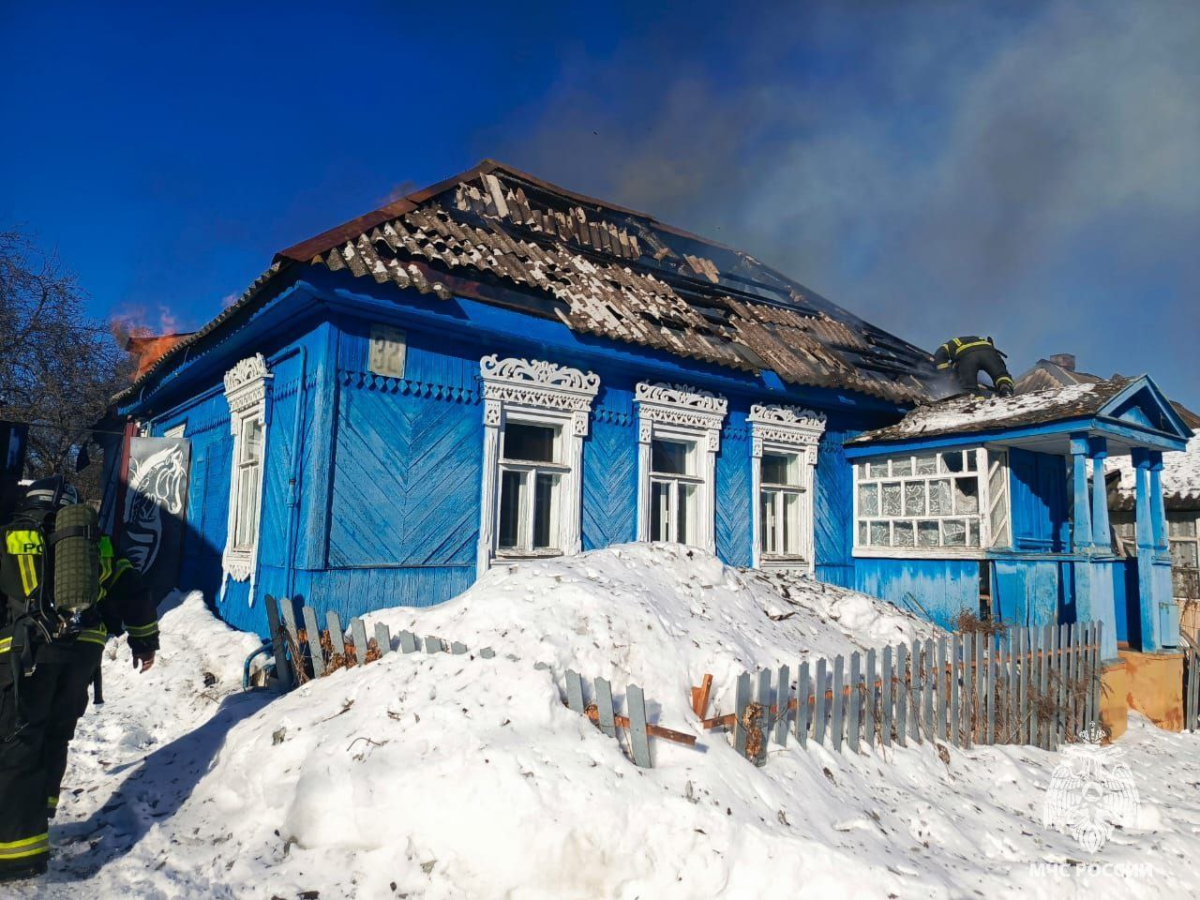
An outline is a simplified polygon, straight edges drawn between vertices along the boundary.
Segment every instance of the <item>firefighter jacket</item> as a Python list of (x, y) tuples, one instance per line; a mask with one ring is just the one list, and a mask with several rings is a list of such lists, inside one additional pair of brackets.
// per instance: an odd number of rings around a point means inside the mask
[[(82, 629), (74, 639), (79, 642), (103, 645), (109, 636), (128, 632), (131, 650), (136, 654), (158, 650), (158, 630), (156, 605), (137, 572), (128, 560), (116, 555), (110, 538), (103, 536), (100, 540), (100, 590), (97, 606), (84, 615)], [(10, 626), (32, 605), (47, 609), (44, 598), (53, 597), (53, 566), (47, 563), (45, 524), (52, 521), (52, 513), (19, 513), (0, 534), (0, 591), (4, 596), (4, 607), (0, 614), (0, 655), (8, 651), (11, 644)]]

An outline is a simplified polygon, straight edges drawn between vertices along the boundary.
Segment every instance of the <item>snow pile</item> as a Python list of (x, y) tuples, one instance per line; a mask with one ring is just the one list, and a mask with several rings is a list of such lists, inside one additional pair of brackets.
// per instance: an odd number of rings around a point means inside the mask
[[(698, 734), (687, 691), (706, 671), (715, 675), (715, 711), (728, 711), (737, 672), (911, 637), (915, 621), (882, 603), (808, 582), (729, 569), (698, 551), (666, 546), (625, 546), (515, 569), (500, 567), (455, 601), (430, 610), (388, 610), (376, 616), (391, 626), (496, 649), (497, 656), (393, 653), (363, 669), (340, 671), (283, 696), (226, 694), (229, 679), (252, 642), (222, 631), (193, 596), (166, 618), (163, 671), (173, 675), (171, 693), (123, 667), (110, 667), (111, 703), (83, 721), (70, 779), (86, 789), (65, 806), (53, 839), (68, 846), (44, 890), (18, 889), (19, 897), (80, 896), (290, 898), (448, 898), (747, 897), (782, 892), (790, 896), (1059, 896), (1064, 885), (1029, 866), (1086, 856), (1070, 838), (1041, 828), (1041, 806), (1057, 757), (1024, 747), (950, 750), (946, 762), (930, 748), (869, 751), (858, 757), (772, 745), (768, 765), (760, 770), (736, 755), (723, 733), (701, 733), (696, 749), (653, 739), (654, 770), (636, 769), (622, 747), (562, 704), (562, 675), (566, 667), (611, 678), (619, 709), (629, 681), (645, 687), (650, 720)], [(1136, 897), (1200, 889), (1192, 862), (1200, 845), (1200, 741), (1135, 724), (1127, 743), (1144, 798), (1138, 826), (1118, 832), (1101, 861), (1154, 867), (1149, 881), (1109, 875), (1095, 883)], [(179, 729), (173, 744), (132, 748), (114, 744), (113, 732), (140, 718), (147, 728)]]

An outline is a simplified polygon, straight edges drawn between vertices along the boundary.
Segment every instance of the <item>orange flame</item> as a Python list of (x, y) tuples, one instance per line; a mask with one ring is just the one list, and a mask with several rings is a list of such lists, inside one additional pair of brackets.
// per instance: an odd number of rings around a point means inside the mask
[(168, 351), (190, 334), (180, 331), (178, 321), (165, 305), (158, 308), (158, 326), (146, 325), (149, 317), (143, 308), (127, 308), (116, 313), (110, 319), (109, 327), (114, 337), (128, 352), (136, 357), (137, 363), (134, 379), (140, 378)]

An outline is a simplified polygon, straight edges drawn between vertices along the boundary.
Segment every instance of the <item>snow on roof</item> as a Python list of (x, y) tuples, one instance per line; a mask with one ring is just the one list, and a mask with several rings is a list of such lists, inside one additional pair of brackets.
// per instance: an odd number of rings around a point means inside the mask
[[(1183, 452), (1164, 452), (1163, 457), (1162, 486), (1165, 502), (1168, 507), (1194, 508), (1200, 505), (1200, 433), (1190, 439)], [(1114, 505), (1119, 508), (1132, 508), (1135, 501), (1136, 486), (1134, 468), (1131, 457), (1127, 456), (1109, 457), (1106, 463), (1106, 473), (1117, 471), (1120, 477), (1116, 488), (1117, 496)]]
[(1016, 427), (1078, 417), (1095, 412), (1127, 385), (1128, 380), (1115, 378), (1097, 383), (1085, 383), (1002, 398), (984, 398), (964, 395), (916, 408), (894, 425), (863, 433), (850, 443), (857, 444)]

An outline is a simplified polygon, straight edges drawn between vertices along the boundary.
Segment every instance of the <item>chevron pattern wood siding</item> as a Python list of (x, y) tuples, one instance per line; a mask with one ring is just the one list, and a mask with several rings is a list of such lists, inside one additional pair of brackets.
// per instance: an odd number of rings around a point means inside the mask
[(267, 434), (267, 447), (264, 476), (262, 509), (260, 515), (259, 566), (286, 566), (288, 549), (289, 485), (294, 470), (297, 417), (299, 412), (300, 364), (299, 359), (294, 357), (281, 362), (273, 371), (270, 423)]
[(442, 564), (472, 565), (478, 533), (483, 434), (478, 402), (459, 402), (427, 396), (387, 392), (358, 386), (356, 378), (344, 378), (338, 420), (329, 551), (330, 566), (428, 566)]
[(582, 526), (582, 546), (585, 551), (636, 540), (637, 472), (637, 430), (628, 414), (599, 409), (591, 422), (590, 435), (584, 446), (583, 464), (584, 468)]
[(729, 565), (748, 566), (752, 565), (752, 482), (750, 444), (744, 413), (732, 412), (723, 433), (716, 468), (716, 540), (718, 556)]
[(827, 429), (819, 445), (814, 510), (814, 535), (816, 560), (819, 565), (829, 566), (852, 565), (853, 531), (853, 481), (851, 467), (844, 454), (845, 432)]

